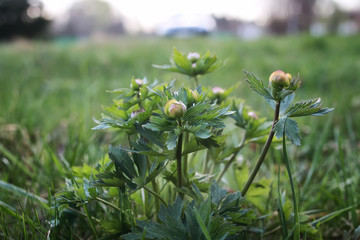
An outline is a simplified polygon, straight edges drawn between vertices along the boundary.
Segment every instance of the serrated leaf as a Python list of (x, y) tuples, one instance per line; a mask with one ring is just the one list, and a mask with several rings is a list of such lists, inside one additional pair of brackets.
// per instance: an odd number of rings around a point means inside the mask
[(207, 148), (216, 147), (220, 147), (220, 146), (216, 140), (212, 137), (206, 139), (196, 138), (197, 142), (201, 143), (201, 144)]
[(164, 145), (161, 141), (162, 137), (161, 133), (152, 131), (152, 129), (150, 128), (145, 128), (139, 124), (135, 124), (135, 127), (138, 133), (150, 142), (155, 144), (161, 148), (165, 147), (164, 146)]
[(334, 110), (334, 108), (321, 108), (319, 111), (311, 115), (314, 116), (321, 116), (326, 114)]
[(300, 131), (296, 122), (292, 119), (290, 119), (286, 117), (281, 117), (283, 118), (280, 118), (274, 127), (273, 131), (274, 131), (277, 138), (282, 138), (284, 131), (287, 138), (288, 137), (292, 143), (299, 146), (301, 143)]
[(197, 131), (194, 134), (198, 137), (203, 139), (207, 139), (207, 138), (211, 137), (212, 133), (211, 133), (210, 129), (201, 129)]
[[(288, 108), (294, 99), (295, 95), (295, 93), (293, 93), (287, 96), (281, 101), (280, 105), (280, 109), (279, 113), (280, 115), (284, 113)], [(266, 98), (266, 100), (272, 108), (274, 111), (275, 109), (275, 104), (276, 106), (275, 100)]]
[(167, 139), (166, 145), (167, 145), (168, 150), (172, 150), (176, 148), (177, 142), (179, 137), (174, 131), (170, 131), (172, 132), (169, 132)]
[(204, 235), (207, 240), (211, 240), (211, 238), (206, 226), (203, 220), (198, 212), (196, 208), (195, 207), (194, 212), (195, 216), (198, 223)]
[(145, 178), (147, 170), (147, 163), (146, 156), (142, 154), (136, 153), (132, 153), (133, 158), (137, 168), (139, 175), (139, 177), (144, 178)]
[(275, 132), (275, 136), (278, 138), (282, 138), (284, 131), (285, 133), (285, 135), (289, 138), (292, 143), (298, 146), (300, 146), (301, 142), (300, 139), (301, 139), (300, 135), (300, 131), (296, 122), (292, 119), (285, 117), (281, 117), (275, 125), (273, 131)]
[(333, 108), (322, 108), (320, 107), (321, 101), (320, 97), (319, 98), (313, 99), (305, 101), (301, 101), (296, 103), (289, 108), (285, 113), (288, 117), (296, 117), (313, 115), (314, 116), (321, 116), (330, 112), (334, 110)]
[(285, 127), (285, 132), (286, 136), (290, 139), (292, 143), (298, 146), (302, 145), (301, 144), (301, 142), (300, 131), (297, 124), (295, 120), (287, 118), (286, 124)]
[(219, 205), (224, 198), (226, 196), (227, 192), (226, 190), (221, 188), (214, 182), (211, 186), (211, 200), (214, 204)]
[(120, 148), (115, 147), (110, 145), (109, 152), (109, 154), (108, 152), (110, 158), (115, 164), (117, 171), (123, 172), (131, 179), (137, 176), (138, 176), (136, 171), (134, 167), (134, 163), (132, 159), (130, 157), (127, 152)]
[(146, 124), (143, 125), (143, 127), (150, 129), (153, 131), (169, 131), (173, 130), (176, 126), (176, 122), (174, 121), (169, 121), (169, 120), (163, 113), (162, 115), (150, 117), (150, 122)]
[(266, 98), (270, 99), (274, 99), (269, 91), (264, 87), (263, 82), (259, 79), (252, 73), (249, 72), (245, 70), (243, 70), (247, 78), (245, 81), (249, 84), (250, 88), (259, 94)]
[(86, 197), (92, 199), (96, 198), (97, 194), (97, 190), (96, 187), (92, 186), (88, 179), (84, 178), (83, 181), (83, 186), (84, 192)]

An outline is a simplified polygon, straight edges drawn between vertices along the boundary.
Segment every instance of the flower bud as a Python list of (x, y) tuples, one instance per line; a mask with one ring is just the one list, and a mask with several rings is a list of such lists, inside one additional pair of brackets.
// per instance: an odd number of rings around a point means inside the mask
[(248, 111), (248, 116), (253, 119), (258, 119), (258, 117), (256, 113), (252, 111), (250, 111), (249, 113)]
[(183, 117), (187, 109), (184, 103), (175, 99), (172, 99), (167, 102), (164, 108), (165, 115), (171, 118), (178, 118)]
[(189, 60), (193, 63), (197, 62), (200, 57), (200, 54), (196, 52), (189, 52), (187, 56), (188, 60)]
[(217, 87), (213, 87), (212, 90), (213, 94), (219, 96), (217, 95), (221, 95), (226, 91), (220, 87), (216, 86)]
[(139, 89), (144, 83), (142, 79), (138, 78), (134, 79), (134, 77), (131, 81), (131, 88), (134, 90), (139, 90)]
[(131, 116), (131, 119), (135, 118), (141, 113), (145, 112), (145, 109), (143, 108), (140, 109), (132, 112), (130, 118)]
[[(269, 80), (269, 81), (274, 88), (280, 88), (288, 87), (290, 84), (291, 75), (289, 74), (285, 74), (282, 70), (277, 70), (270, 75)], [(290, 75), (290, 78), (289, 76)]]
[(196, 90), (194, 91), (189, 89), (190, 94), (193, 101), (194, 102), (196, 102), (194, 103), (198, 102), (199, 98), (199, 94)]
[(292, 79), (292, 75), (290, 73), (286, 73), (286, 76), (288, 76), (290, 82)]

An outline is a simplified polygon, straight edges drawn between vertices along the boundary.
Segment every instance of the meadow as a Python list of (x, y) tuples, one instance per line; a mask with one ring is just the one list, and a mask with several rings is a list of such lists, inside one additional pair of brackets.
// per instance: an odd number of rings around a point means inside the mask
[[(271, 119), (271, 111), (267, 103), (253, 94), (245, 83), (243, 69), (254, 73), (266, 82), (270, 73), (278, 69), (282, 69), (300, 77), (302, 85), (296, 98), (303, 99), (321, 97), (325, 106), (333, 106), (335, 110), (323, 118), (305, 118), (300, 121), (302, 145), (289, 147), (289, 154), (298, 191), (300, 211), (308, 212), (315, 219), (331, 214), (318, 228), (323, 239), (358, 239), (360, 235), (359, 176), (360, 162), (360, 36), (315, 38), (307, 36), (271, 37), (250, 42), (237, 39), (216, 37), (188, 39), (142, 38), (127, 37), (109, 40), (87, 41), (20, 42), (0, 44), (0, 238), (11, 239), (44, 239), (51, 225), (52, 213), (41, 202), (51, 202), (55, 193), (59, 192), (65, 185), (65, 178), (69, 177), (66, 168), (95, 164), (108, 150), (109, 144), (120, 144), (125, 140), (115, 132), (100, 132), (91, 130), (95, 125), (93, 118), (99, 119), (103, 105), (108, 105), (115, 96), (105, 91), (129, 86), (132, 77), (146, 78), (150, 81), (169, 82), (175, 78), (177, 87), (191, 84), (186, 77), (153, 68), (151, 64), (167, 64), (174, 47), (183, 52), (196, 51), (202, 53), (208, 50), (226, 61), (226, 65), (218, 71), (199, 79), (200, 84), (207, 87), (219, 86), (226, 88), (239, 83), (232, 95), (245, 99), (246, 104)], [(271, 151), (258, 179), (276, 180), (280, 154), (275, 146)], [(80, 239), (89, 228), (85, 225), (77, 228), (82, 230), (75, 234), (73, 239)], [(264, 239), (274, 231), (280, 229), (270, 228), (264, 232)], [(289, 186), (283, 186), (290, 194)]]

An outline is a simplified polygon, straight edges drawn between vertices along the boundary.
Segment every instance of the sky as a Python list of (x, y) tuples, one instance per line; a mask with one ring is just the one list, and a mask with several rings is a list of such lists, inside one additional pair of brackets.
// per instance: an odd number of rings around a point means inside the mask
[[(159, 24), (166, 21), (171, 17), (178, 14), (201, 14), (205, 15), (213, 14), (217, 16), (225, 16), (248, 21), (254, 21), (261, 20), (267, 7), (269, 1), (265, 0), (188, 0), (175, 1), (167, 0), (102, 0), (109, 3), (115, 11), (119, 13), (137, 26), (145, 30), (152, 30)], [(51, 16), (55, 17), (62, 14), (78, 0), (42, 0), (46, 10)], [(347, 10), (356, 9), (360, 8), (360, 0), (333, 0)]]

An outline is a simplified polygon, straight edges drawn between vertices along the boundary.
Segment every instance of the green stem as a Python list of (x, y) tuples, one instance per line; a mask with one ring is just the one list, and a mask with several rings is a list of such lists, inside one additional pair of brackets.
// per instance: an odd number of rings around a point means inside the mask
[(102, 202), (102, 203), (115, 209), (116, 210), (121, 212), (121, 209), (115, 205), (101, 198), (98, 197), (94, 198), (100, 202)]
[(275, 133), (273, 130), (275, 125), (276, 124), (279, 117), (280, 106), (280, 102), (276, 102), (274, 118), (270, 133), (269, 134), (268, 138), (263, 148), (259, 158), (253, 170), (250, 175), (241, 192), (242, 196), (245, 196), (249, 188), (257, 174), (262, 164), (269, 149), (271, 145), (271, 143)]
[[(183, 157), (183, 177), (184, 175), (185, 185), (187, 181), (188, 171), (188, 154), (185, 154)], [(184, 143), (186, 144), (189, 140), (189, 134), (187, 131), (184, 135)]]
[[(182, 132), (179, 136), (176, 149), (176, 153), (177, 171), (177, 186), (180, 190), (182, 186), (182, 150), (183, 138), (183, 134)], [(179, 127), (181, 127), (181, 120), (179, 120)], [(181, 194), (180, 192), (179, 194), (182, 199), (183, 195), (182, 192)]]
[[(148, 218), (149, 220), (149, 209), (148, 194), (147, 195), (146, 191), (142, 191), (143, 197), (144, 195), (143, 205), (144, 213), (147, 219)], [(144, 186), (143, 188), (146, 190), (146, 189)]]
[(201, 172), (206, 173), (207, 173), (207, 166), (210, 159), (210, 147), (208, 150), (207, 148), (205, 160), (203, 166), (203, 171)]
[(237, 155), (243, 147), (245, 144), (245, 136), (244, 136), (241, 142), (237, 148), (236, 149), (229, 161), (227, 162), (224, 168), (218, 177), (217, 180), (218, 184), (220, 182), (223, 176), (232, 163), (235, 161)]
[(177, 145), (176, 153), (177, 169), (177, 187), (180, 189), (182, 186), (182, 160), (181, 162), (182, 156), (181, 157), (182, 149), (182, 144), (183, 134), (180, 134)]
[[(88, 217), (86, 214), (82, 213), (82, 212), (70, 207), (67, 208), (67, 209), (83, 217)], [(91, 219), (98, 223), (102, 222), (98, 219), (92, 216), (91, 215)]]
[(83, 207), (87, 217), (90, 224), (90, 226), (96, 239), (98, 238), (97, 235), (96, 229), (93, 222), (91, 217), (88, 211), (86, 204), (84, 204)]
[(152, 194), (161, 201), (164, 205), (165, 206), (167, 205), (164, 199), (157, 193), (153, 191), (145, 186), (142, 187), (147, 191)]
[(294, 209), (294, 224), (295, 228), (294, 235), (294, 240), (300, 240), (300, 229), (299, 212), (294, 184), (291, 171), (290, 163), (287, 155), (286, 144), (285, 136), (285, 132), (283, 132), (283, 147), (284, 157), (284, 161), (287, 171), (289, 177), (292, 194)]
[(278, 172), (278, 182), (277, 186), (278, 200), (278, 209), (279, 217), (281, 225), (282, 235), (283, 233), (283, 239), (287, 239), (288, 235), (288, 230), (287, 226), (286, 219), (283, 209), (283, 205), (284, 203), (282, 202), (280, 190), (280, 165), (279, 163)]
[(194, 77), (196, 88), (199, 86), (198, 77), (196, 76)]
[[(158, 189), (157, 184), (154, 178), (151, 182), (153, 191), (154, 193), (158, 194)], [(157, 197), (154, 198), (155, 208), (157, 213), (159, 212), (160, 206), (159, 198)]]

